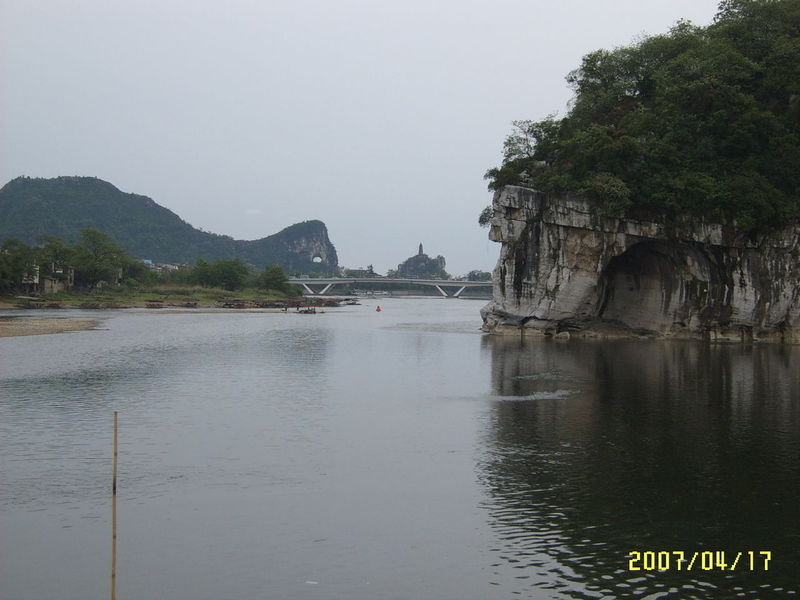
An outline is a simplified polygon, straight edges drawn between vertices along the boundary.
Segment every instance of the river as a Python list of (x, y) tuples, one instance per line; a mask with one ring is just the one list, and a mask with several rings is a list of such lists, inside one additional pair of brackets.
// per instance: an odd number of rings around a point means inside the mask
[(117, 585), (119, 598), (206, 599), (489, 600), (515, 598), (797, 598), (800, 551), (800, 347), (752, 346), (637, 340), (608, 342), (535, 340), (490, 337), (479, 333), (481, 300), (382, 298), (319, 314), (144, 311), (61, 311), (58, 315), (102, 318), (97, 330), (0, 339), (0, 599), (107, 599), (110, 572), (112, 414), (120, 412)]

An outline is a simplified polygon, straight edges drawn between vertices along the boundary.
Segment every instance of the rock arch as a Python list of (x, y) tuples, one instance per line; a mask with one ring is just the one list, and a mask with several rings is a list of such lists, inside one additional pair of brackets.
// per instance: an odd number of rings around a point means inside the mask
[(662, 330), (676, 322), (680, 323), (683, 315), (687, 313), (686, 296), (683, 283), (675, 275), (687, 267), (681, 253), (675, 252), (675, 247), (660, 241), (643, 241), (636, 243), (620, 254), (611, 258), (599, 275), (596, 318), (605, 321), (617, 323), (635, 330), (657, 329)]

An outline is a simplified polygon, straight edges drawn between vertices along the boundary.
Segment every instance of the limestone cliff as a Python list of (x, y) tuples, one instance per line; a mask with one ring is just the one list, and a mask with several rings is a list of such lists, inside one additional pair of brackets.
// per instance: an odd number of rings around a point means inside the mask
[(800, 342), (800, 227), (791, 227), (753, 240), (731, 227), (694, 218), (669, 224), (655, 216), (638, 215), (619, 219), (600, 215), (586, 200), (575, 196), (552, 197), (527, 188), (508, 186), (494, 195), (490, 238), (503, 244), (494, 274), (493, 301), (482, 310), (485, 331), (500, 333), (600, 336), (633, 335), (654, 335), (666, 337)]
[(288, 273), (295, 271), (305, 273), (334, 274), (338, 272), (338, 258), (336, 249), (329, 238), (326, 226), (322, 221), (312, 220), (292, 225), (269, 237), (251, 241), (235, 241), (234, 246), (240, 254), (254, 264), (268, 256), (279, 265)]

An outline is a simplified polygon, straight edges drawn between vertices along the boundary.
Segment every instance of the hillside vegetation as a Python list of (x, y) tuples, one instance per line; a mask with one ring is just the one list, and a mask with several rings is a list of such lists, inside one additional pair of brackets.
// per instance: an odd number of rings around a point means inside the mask
[[(701, 28), (681, 20), (668, 33), (646, 38), (630, 46), (591, 52), (567, 78), (575, 94), (569, 111), (563, 118), (549, 117), (541, 121), (514, 121), (514, 132), (505, 140), (503, 165), (487, 172), (490, 190), (509, 184), (523, 185), (552, 193), (576, 192), (596, 201), (602, 212), (619, 215), (637, 206), (651, 207), (670, 215), (692, 213), (735, 222), (740, 229), (757, 232), (786, 224), (800, 215), (800, 0), (724, 0), (711, 26)], [(482, 224), (490, 215), (484, 211)]]
[[(11, 181), (0, 190), (0, 240), (16, 238), (28, 244), (38, 243), (42, 236), (58, 237), (69, 243), (78, 243), (81, 230), (92, 228), (106, 233), (131, 256), (160, 262), (189, 264), (199, 260), (239, 259), (256, 267), (278, 264), (288, 272), (335, 272), (338, 266), (335, 249), (329, 241), (325, 225), (320, 221), (308, 221), (290, 226), (276, 234), (253, 241), (244, 241), (196, 229), (169, 210), (145, 196), (122, 192), (110, 183), (92, 177), (61, 177), (50, 179), (21, 177)], [(325, 249), (328, 260), (321, 264), (313, 262), (313, 254), (300, 251), (310, 243)]]
[(100, 291), (113, 294), (149, 293), (153, 286), (195, 286), (195, 295), (211, 289), (237, 291), (247, 288), (287, 295), (296, 293), (280, 266), (272, 265), (259, 272), (245, 264), (239, 259), (220, 259), (210, 263), (199, 259), (194, 266), (159, 272), (153, 271), (140, 261), (133, 259), (107, 235), (95, 229), (85, 229), (80, 232), (78, 244), (71, 246), (57, 237), (43, 236), (37, 246), (30, 246), (15, 238), (8, 239), (0, 244), (0, 295), (29, 294), (50, 294), (57, 289), (60, 296)]

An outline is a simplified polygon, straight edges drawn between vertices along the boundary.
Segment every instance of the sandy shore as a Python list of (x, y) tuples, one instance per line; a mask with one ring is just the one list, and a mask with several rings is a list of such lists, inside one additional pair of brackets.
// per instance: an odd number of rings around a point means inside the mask
[(74, 319), (66, 318), (21, 318), (0, 318), (0, 337), (35, 335), (49, 334), (92, 329), (98, 323), (93, 320)]

